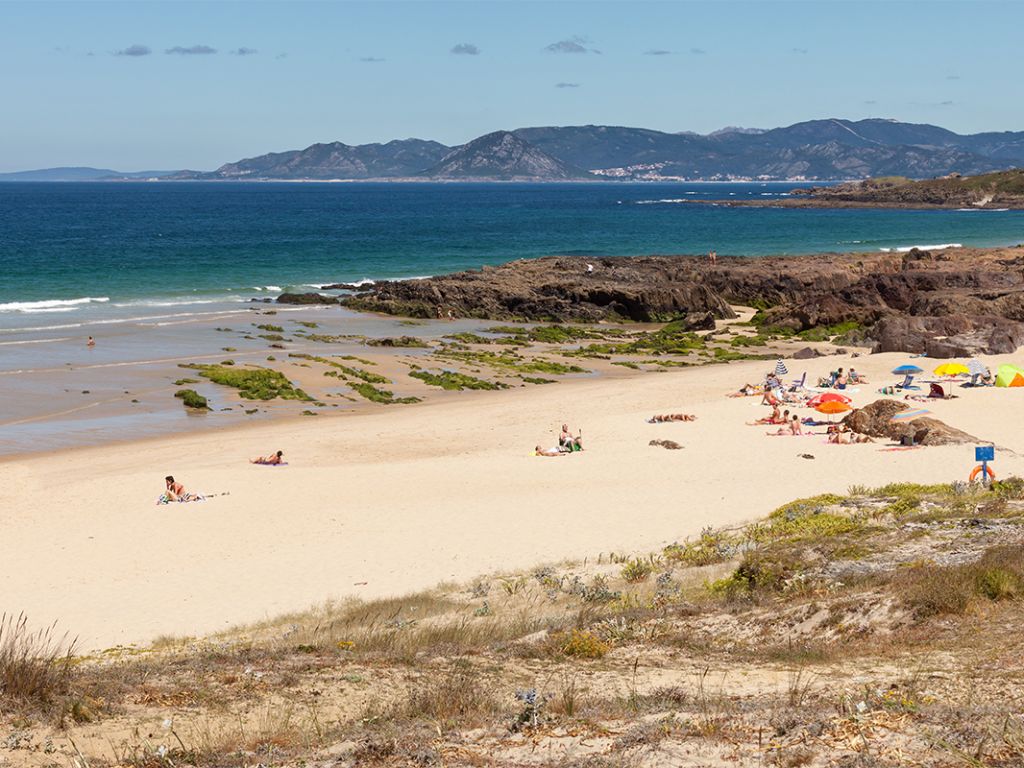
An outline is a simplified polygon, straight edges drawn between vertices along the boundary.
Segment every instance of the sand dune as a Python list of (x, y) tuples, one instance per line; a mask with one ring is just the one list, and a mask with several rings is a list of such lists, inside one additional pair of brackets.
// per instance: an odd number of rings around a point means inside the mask
[[(829, 446), (823, 437), (766, 437), (764, 428), (746, 426), (765, 411), (754, 398), (728, 399), (725, 393), (764, 374), (765, 362), (745, 362), (661, 373), (580, 381), (499, 393), (466, 393), (411, 407), (390, 407), (359, 415), (297, 419), (148, 441), (56, 452), (0, 462), (0, 561), (0, 610), (27, 612), (36, 625), (56, 621), (90, 648), (147, 641), (160, 634), (205, 634), (334, 598), (404, 593), (448, 580), (568, 558), (591, 558), (608, 551), (648, 551), (711, 526), (750, 520), (795, 497), (899, 480), (934, 482), (965, 478), (973, 465), (973, 450), (965, 446), (889, 452), (877, 445)], [(1002, 446), (995, 467), (1001, 476), (1024, 473), (1024, 439), (1019, 429), (1024, 390), (956, 390), (960, 398), (927, 406), (946, 422)], [(872, 402), (878, 385), (896, 378), (885, 372), (908, 358), (897, 354), (863, 357), (853, 362), (872, 382), (853, 395), (855, 406)], [(561, 420), (583, 429), (586, 452), (552, 460), (531, 456), (534, 444), (553, 445)], [(175, 474), (190, 490), (229, 494), (194, 504), (155, 506), (165, 474)], [(788, 364), (793, 375), (809, 370), (809, 381), (849, 359), (832, 357)], [(288, 468), (250, 466), (245, 458), (278, 449), (285, 451)], [(668, 411), (693, 412), (696, 423), (647, 424), (646, 417)], [(655, 437), (676, 440), (685, 449), (672, 451), (647, 446)]]

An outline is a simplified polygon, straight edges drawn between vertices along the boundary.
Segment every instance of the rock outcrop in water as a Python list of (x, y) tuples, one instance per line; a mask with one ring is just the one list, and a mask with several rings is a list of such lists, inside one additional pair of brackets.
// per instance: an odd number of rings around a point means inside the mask
[(690, 201), (699, 204), (711, 203), (736, 207), (889, 208), (995, 209), (1024, 209), (1024, 169), (1012, 169), (1003, 171), (972, 176), (953, 173), (942, 177), (916, 181), (905, 177), (874, 178), (831, 186), (792, 190), (793, 197), (770, 200), (720, 200)]
[(499, 320), (586, 322), (617, 320), (644, 322), (675, 320), (689, 316), (706, 327), (706, 314), (718, 319), (735, 317), (731, 304), (761, 307), (757, 323), (780, 332), (798, 332), (844, 325), (851, 342), (861, 342), (876, 350), (924, 353), (937, 358), (1011, 352), (1024, 343), (1024, 247), (993, 249), (912, 250), (908, 253), (829, 254), (803, 257), (723, 258), (713, 267), (703, 257), (667, 256), (592, 259), (556, 257), (528, 260), (420, 280), (385, 282), (341, 301), (354, 309), (425, 318), (452, 316)]

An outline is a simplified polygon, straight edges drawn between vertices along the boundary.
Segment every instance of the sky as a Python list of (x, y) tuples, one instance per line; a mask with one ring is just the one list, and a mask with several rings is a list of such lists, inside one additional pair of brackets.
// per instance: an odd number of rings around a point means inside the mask
[(809, 119), (881, 117), (936, 124), (962, 133), (1024, 129), (1024, 105), (1017, 76), (1024, 68), (1024, 1), (880, 0), (608, 2), (298, 2), (0, 2), (0, 171), (82, 164), (124, 171), (216, 168), (227, 161), (329, 141), (357, 144), (416, 136), (456, 145), (493, 130), (542, 125), (608, 124), (705, 133), (727, 126), (776, 127)]

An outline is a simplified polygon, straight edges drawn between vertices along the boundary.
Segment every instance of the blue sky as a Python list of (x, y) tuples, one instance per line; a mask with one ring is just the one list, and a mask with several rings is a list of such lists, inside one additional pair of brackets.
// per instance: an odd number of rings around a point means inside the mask
[(206, 170), (242, 157), (336, 140), (359, 143), (415, 136), (456, 144), (493, 130), (536, 125), (603, 123), (705, 133), (727, 125), (772, 127), (820, 117), (885, 117), (938, 124), (962, 132), (1024, 129), (1024, 106), (1017, 81), (1024, 59), (1018, 35), (1024, 27), (1024, 2), (864, 1), (760, 2), (422, 2), (0, 3), (0, 171), (64, 165), (89, 165), (123, 170), (189, 168)]

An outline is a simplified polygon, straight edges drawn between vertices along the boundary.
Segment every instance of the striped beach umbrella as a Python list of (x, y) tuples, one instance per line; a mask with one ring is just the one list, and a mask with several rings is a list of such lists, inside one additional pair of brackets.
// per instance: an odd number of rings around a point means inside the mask
[(782, 376), (788, 374), (788, 370), (782, 359), (779, 359), (775, 367), (775, 372), (776, 376)]
[(980, 376), (985, 375), (988, 370), (987, 366), (978, 359), (971, 359), (967, 365), (968, 370), (971, 375), (978, 375)]
[(890, 421), (895, 422), (911, 421), (913, 420), (930, 414), (931, 412), (925, 409), (913, 409), (900, 412), (891, 417)]

